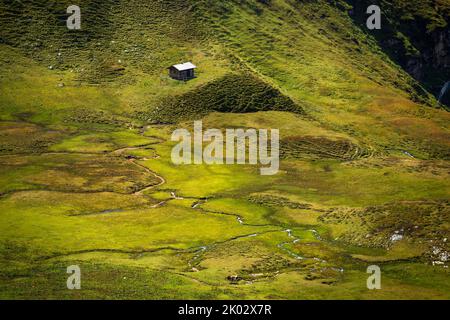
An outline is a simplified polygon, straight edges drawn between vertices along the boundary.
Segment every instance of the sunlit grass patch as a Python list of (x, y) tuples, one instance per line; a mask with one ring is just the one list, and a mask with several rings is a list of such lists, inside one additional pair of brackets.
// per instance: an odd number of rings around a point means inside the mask
[[(48, 154), (39, 156), (24, 156), (19, 164), (13, 159), (5, 157), (0, 158), (2, 165), (0, 172), (0, 179), (4, 179), (9, 182), (3, 184), (2, 192), (10, 192), (30, 189), (35, 190), (47, 190), (71, 192), (92, 192), (109, 191), (123, 193), (132, 193), (140, 190), (150, 185), (155, 185), (161, 182), (157, 178), (130, 162), (114, 156), (69, 154)], [(11, 181), (12, 176), (17, 178)]]
[(66, 140), (58, 144), (53, 145), (51, 148), (52, 151), (59, 151), (91, 153), (102, 153), (113, 151), (122, 148), (149, 145), (157, 141), (143, 137), (136, 132), (130, 130), (128, 131), (116, 131), (103, 133), (101, 132), (82, 135)]

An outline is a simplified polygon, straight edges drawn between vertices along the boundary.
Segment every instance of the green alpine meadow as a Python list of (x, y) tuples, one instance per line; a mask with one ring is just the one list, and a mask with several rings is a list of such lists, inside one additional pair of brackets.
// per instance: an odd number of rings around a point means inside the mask
[[(0, 299), (5, 300), (131, 300), (450, 300), (450, 63), (450, 0), (78, 0), (0, 0)], [(267, 153), (279, 157), (279, 169), (273, 174), (260, 174), (269, 165), (263, 161), (251, 163), (249, 153), (243, 158), (245, 165), (227, 154), (227, 161), (174, 163), (175, 131), (193, 133), (195, 121), (225, 138), (231, 130), (257, 133), (261, 145), (261, 134), (268, 130)], [(377, 11), (367, 12), (371, 5), (380, 8), (380, 28), (374, 28)], [(247, 138), (231, 148), (253, 150)], [(192, 146), (193, 158), (199, 151)], [(203, 149), (209, 145), (203, 136)]]

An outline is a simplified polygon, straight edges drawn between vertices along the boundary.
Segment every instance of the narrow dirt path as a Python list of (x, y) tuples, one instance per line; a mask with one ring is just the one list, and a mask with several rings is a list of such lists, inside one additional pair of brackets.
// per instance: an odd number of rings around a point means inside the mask
[(143, 165), (142, 165), (137, 162), (138, 160), (131, 159), (130, 162), (147, 172), (148, 174), (152, 175), (156, 178), (160, 180), (160, 183), (159, 183), (155, 185), (151, 185), (144, 187), (144, 188), (133, 193), (135, 195), (143, 195), (146, 191), (154, 189), (166, 183), (166, 180), (161, 176), (151, 170)]

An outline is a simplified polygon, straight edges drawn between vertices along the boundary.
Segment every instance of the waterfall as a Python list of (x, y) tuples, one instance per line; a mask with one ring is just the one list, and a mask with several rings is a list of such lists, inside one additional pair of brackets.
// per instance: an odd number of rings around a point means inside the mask
[(442, 99), (446, 93), (450, 88), (450, 81), (448, 81), (443, 87), (440, 93), (438, 101), (441, 102), (442, 102)]

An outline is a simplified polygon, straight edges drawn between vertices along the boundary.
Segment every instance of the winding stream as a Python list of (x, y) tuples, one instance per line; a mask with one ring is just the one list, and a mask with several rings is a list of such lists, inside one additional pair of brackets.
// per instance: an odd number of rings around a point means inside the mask
[[(264, 234), (279, 232), (286, 233), (288, 238), (292, 240), (283, 242), (276, 245), (279, 249), (297, 260), (312, 259), (323, 262), (325, 261), (315, 258), (306, 258), (301, 256), (288, 247), (296, 244), (302, 240), (294, 235), (292, 229), (286, 229), (279, 225), (269, 224), (252, 224), (246, 223), (244, 218), (238, 214), (206, 210), (201, 206), (208, 201), (208, 198), (182, 197), (172, 191), (169, 198), (151, 206), (148, 208), (157, 208), (162, 206), (173, 200), (178, 200), (191, 199), (195, 201), (190, 208), (200, 211), (205, 214), (209, 214), (222, 215), (234, 217), (236, 222), (241, 226), (260, 227), (273, 227), (277, 230), (270, 230), (257, 233), (236, 236), (232, 238), (215, 242), (197, 247), (185, 249), (180, 249), (172, 247), (166, 247), (137, 251), (131, 251), (116, 249), (96, 249), (76, 251), (63, 254), (58, 254), (48, 257), (44, 257), (41, 259), (51, 259), (56, 257), (80, 254), (94, 252), (102, 252), (123, 253), (137, 255), (141, 255), (145, 253), (152, 253), (167, 250), (186, 253), (193, 252), (193, 256), (188, 262), (188, 267), (194, 269), (201, 261), (201, 257), (209, 250), (217, 245), (241, 239), (257, 237)], [(149, 159), (128, 156), (127, 161), (159, 180), (159, 183), (145, 186), (131, 194), (138, 196), (143, 196), (146, 192), (157, 188), (165, 184), (166, 180), (161, 176), (138, 162)], [(156, 143), (132, 147), (122, 147), (108, 153), (115, 156), (122, 156), (125, 152), (139, 150), (146, 148)], [(131, 208), (119, 208), (106, 210), (95, 213), (87, 213), (83, 215), (105, 214), (121, 212)], [(105, 155), (105, 153), (89, 153), (55, 152), (41, 153), (40, 155), (64, 154)], [(323, 240), (316, 230), (310, 230), (319, 241)], [(142, 127), (139, 132), (143, 137), (147, 127)], [(23, 190), (13, 191), (5, 194), (17, 192), (36, 191), (35, 189), (32, 190)], [(92, 194), (92, 191), (80, 192), (81, 193)], [(59, 191), (53, 190), (44, 190), (40, 189), (39, 191)], [(160, 158), (157, 154), (154, 159)], [(4, 155), (7, 156), (15, 156), (13, 155)]]

